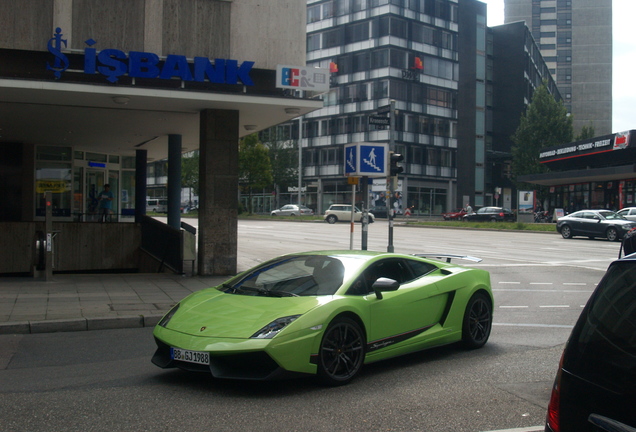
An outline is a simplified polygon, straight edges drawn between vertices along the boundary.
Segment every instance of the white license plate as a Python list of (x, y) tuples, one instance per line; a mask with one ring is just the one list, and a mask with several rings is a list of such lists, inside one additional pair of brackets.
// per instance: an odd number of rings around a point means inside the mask
[(209, 365), (210, 361), (209, 353), (203, 352), (192, 351), (171, 347), (171, 359), (182, 361), (199, 364)]

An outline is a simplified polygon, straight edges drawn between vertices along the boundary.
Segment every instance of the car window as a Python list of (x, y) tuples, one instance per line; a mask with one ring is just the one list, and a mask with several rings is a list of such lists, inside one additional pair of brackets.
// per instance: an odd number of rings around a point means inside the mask
[(367, 269), (362, 274), (352, 285), (346, 294), (355, 295), (364, 295), (373, 292), (372, 285), (379, 278), (387, 278), (395, 280), (401, 284), (414, 279), (411, 272), (410, 268), (405, 264), (403, 260), (390, 258), (382, 260), (373, 264)]
[[(428, 263), (420, 261), (412, 260), (404, 260), (405, 264), (409, 267), (411, 271), (413, 276), (413, 280), (423, 276), (437, 269), (435, 265)], [(410, 282), (409, 280), (405, 282)]]
[(588, 314), (579, 331), (573, 335), (573, 345), (574, 355), (571, 355), (573, 372), (586, 379), (605, 383), (611, 388), (632, 390), (636, 384), (636, 335), (636, 267), (633, 262), (620, 262), (612, 265), (598, 287), (588, 306)]
[(256, 269), (232, 286), (225, 287), (231, 294), (256, 295), (272, 295), (279, 296), (283, 294), (301, 296), (326, 295), (333, 295), (342, 284), (346, 268), (340, 260), (324, 256), (299, 256), (279, 260), (265, 265)]

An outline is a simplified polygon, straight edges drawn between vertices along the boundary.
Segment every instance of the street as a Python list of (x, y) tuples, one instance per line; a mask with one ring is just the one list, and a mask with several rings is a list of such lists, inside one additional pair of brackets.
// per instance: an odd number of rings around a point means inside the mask
[[(468, 352), (452, 345), (365, 366), (360, 376), (346, 387), (324, 388), (311, 379), (262, 383), (213, 380), (209, 376), (157, 368), (149, 362), (155, 347), (150, 328), (25, 335), (0, 335), (0, 429), (4, 431), (208, 430), (223, 431), (469, 431), (474, 432), (521, 428), (535, 430), (543, 424), (552, 383), (562, 348), (579, 313), (610, 262), (618, 256), (619, 243), (583, 239), (565, 240), (555, 234), (464, 230), (395, 226), (394, 235), (395, 252), (418, 253), (428, 252), (466, 254), (484, 259), (477, 266), (490, 270), (495, 298), (494, 325), (490, 341), (483, 349)], [(303, 250), (349, 248), (350, 224), (338, 224), (243, 220), (239, 222), (239, 271), (278, 254)], [(388, 222), (379, 221), (369, 226), (369, 250), (386, 250)], [(360, 248), (360, 224), (354, 227), (354, 248)]]

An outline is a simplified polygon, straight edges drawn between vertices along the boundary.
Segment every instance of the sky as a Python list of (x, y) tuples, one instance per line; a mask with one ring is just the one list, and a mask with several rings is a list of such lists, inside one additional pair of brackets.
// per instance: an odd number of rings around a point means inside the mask
[[(636, 87), (633, 76), (634, 64), (636, 60), (636, 38), (632, 32), (633, 18), (636, 13), (636, 0), (612, 0), (613, 26), (613, 107), (612, 132), (618, 132), (636, 129), (636, 116), (631, 115), (636, 108)], [(487, 26), (496, 26), (504, 23), (504, 0), (480, 0), (488, 5)]]

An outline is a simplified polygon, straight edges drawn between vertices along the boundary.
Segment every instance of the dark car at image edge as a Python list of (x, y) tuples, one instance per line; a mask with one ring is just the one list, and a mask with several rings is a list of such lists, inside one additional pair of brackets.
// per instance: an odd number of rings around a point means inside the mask
[(545, 432), (632, 432), (636, 430), (636, 254), (632, 254), (611, 264), (586, 305), (574, 327), (563, 352), (555, 379), (546, 419)]
[(559, 218), (556, 224), (556, 230), (561, 234), (564, 239), (569, 239), (575, 236), (583, 236), (591, 239), (596, 238), (606, 238), (610, 241), (618, 241), (622, 239), (628, 231), (636, 227), (636, 222), (630, 221), (626, 219), (622, 216), (610, 210), (602, 210), (591, 209), (587, 210), (581, 210)]

